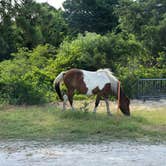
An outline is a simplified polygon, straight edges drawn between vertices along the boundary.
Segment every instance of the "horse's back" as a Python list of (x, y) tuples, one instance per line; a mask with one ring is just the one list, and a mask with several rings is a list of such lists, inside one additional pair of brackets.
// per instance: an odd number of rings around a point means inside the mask
[(110, 78), (109, 80), (108, 75), (104, 72), (100, 71), (90, 71), (78, 69), (70, 69), (65, 73), (64, 80), (65, 85), (70, 89), (75, 89), (82, 93), (85, 93), (89, 95), (93, 94), (93, 90), (97, 88), (100, 91), (104, 88), (106, 84), (110, 83)]
[(67, 71), (64, 76), (64, 83), (69, 84), (76, 84), (74, 83), (81, 79), (82, 75), (83, 75), (81, 71), (82, 70), (76, 69), (71, 69)]

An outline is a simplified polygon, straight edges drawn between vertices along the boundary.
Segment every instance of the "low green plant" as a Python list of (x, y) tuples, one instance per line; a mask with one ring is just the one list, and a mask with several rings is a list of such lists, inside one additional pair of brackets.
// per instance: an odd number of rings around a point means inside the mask
[(89, 111), (89, 107), (88, 109), (89, 103), (85, 101), (84, 100), (83, 105), (80, 109), (82, 111), (86, 113)]

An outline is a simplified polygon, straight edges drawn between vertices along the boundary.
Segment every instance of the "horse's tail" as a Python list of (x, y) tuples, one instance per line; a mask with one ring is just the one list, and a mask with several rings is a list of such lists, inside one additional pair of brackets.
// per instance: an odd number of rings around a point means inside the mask
[(63, 81), (63, 77), (65, 73), (66, 72), (61, 72), (55, 79), (53, 84), (56, 92), (61, 100), (63, 101), (63, 97), (60, 89), (60, 82)]

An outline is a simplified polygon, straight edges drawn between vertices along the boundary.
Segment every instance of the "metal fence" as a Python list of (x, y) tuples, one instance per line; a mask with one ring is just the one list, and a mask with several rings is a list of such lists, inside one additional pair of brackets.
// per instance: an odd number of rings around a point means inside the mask
[(138, 92), (137, 95), (139, 99), (145, 99), (143, 100), (150, 99), (155, 99), (166, 98), (166, 78), (164, 78), (160, 79), (156, 78), (154, 79), (139, 79), (137, 85), (137, 89), (138, 87), (137, 92)]

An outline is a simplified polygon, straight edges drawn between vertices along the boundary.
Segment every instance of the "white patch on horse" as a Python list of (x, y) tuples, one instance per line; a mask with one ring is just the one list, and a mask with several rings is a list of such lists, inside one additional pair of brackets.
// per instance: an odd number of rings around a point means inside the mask
[(104, 72), (108, 77), (110, 81), (111, 85), (111, 90), (116, 94), (117, 94), (118, 82), (118, 80), (109, 69), (100, 69), (96, 71), (99, 72)]
[(99, 71), (93, 72), (89, 71), (81, 70), (83, 73), (84, 81), (86, 85), (87, 89), (88, 87), (87, 95), (92, 95), (92, 91), (97, 87), (100, 89), (98, 90), (102, 90), (107, 83), (110, 83), (110, 79), (109, 78), (105, 72), (97, 72)]

